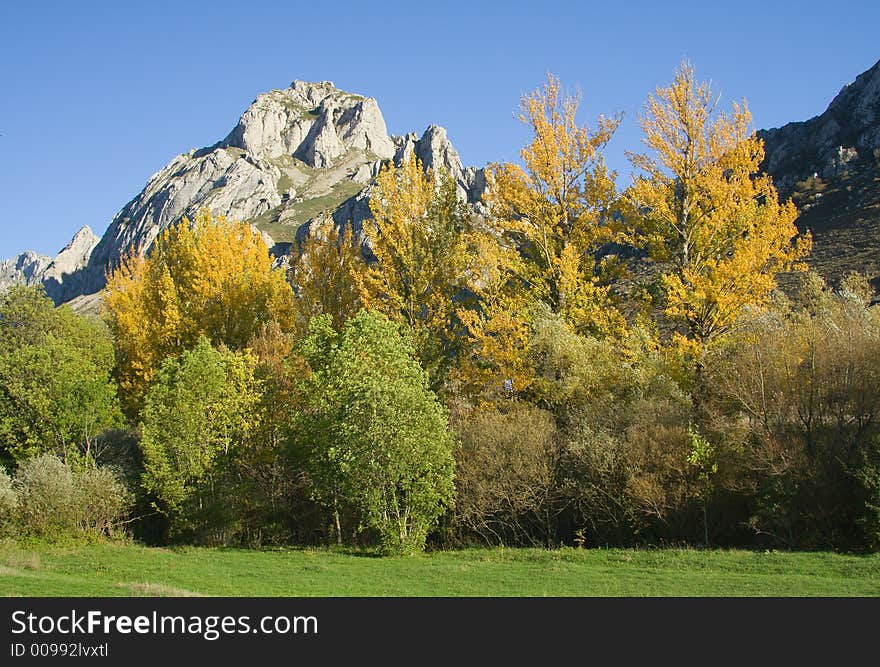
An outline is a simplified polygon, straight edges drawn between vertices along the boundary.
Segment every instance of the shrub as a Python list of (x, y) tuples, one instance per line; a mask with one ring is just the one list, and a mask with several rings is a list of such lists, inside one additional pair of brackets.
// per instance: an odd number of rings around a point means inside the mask
[(69, 466), (56, 456), (48, 454), (42, 454), (22, 462), (17, 471), (15, 482), (19, 500), (18, 520), (24, 532), (41, 537), (54, 538), (76, 531), (78, 517), (74, 476)]
[[(131, 509), (132, 496), (117, 473), (108, 467), (91, 467), (76, 471), (54, 455), (43, 454), (23, 461), (16, 474), (12, 489), (17, 497), (17, 506), (14, 516), (20, 533), (51, 540), (74, 536), (99, 535), (113, 536), (118, 530), (118, 524)], [(0, 490), (3, 483), (0, 477)]]
[(815, 277), (809, 279), (794, 305), (783, 301), (772, 309), (756, 312), (743, 323), (729, 345), (712, 358), (711, 382), (717, 397), (717, 412), (728, 420), (727, 432), (739, 432), (742, 474), (738, 484), (747, 489), (751, 502), (748, 524), (759, 537), (793, 548), (827, 548), (862, 549), (876, 546), (880, 532), (877, 493), (880, 465), (878, 448), (880, 411), (880, 309), (868, 306), (871, 292), (865, 280), (849, 275), (835, 293)]
[(555, 424), (552, 413), (524, 403), (515, 403), (505, 409), (491, 409), (475, 411), (461, 419), (455, 428), (462, 445), (457, 453), (457, 481), (456, 520), (463, 528), (476, 534), (489, 543), (534, 543), (538, 534), (546, 544), (553, 541), (555, 512), (554, 499), (557, 449)]
[(88, 533), (112, 536), (117, 532), (119, 521), (128, 513), (133, 503), (133, 496), (122, 481), (121, 476), (114, 470), (105, 466), (84, 469), (75, 479), (75, 505), (77, 512), (77, 522), (79, 530)]
[(4, 535), (11, 531), (14, 523), (18, 503), (16, 491), (14, 487), (12, 478), (0, 467), (0, 536)]

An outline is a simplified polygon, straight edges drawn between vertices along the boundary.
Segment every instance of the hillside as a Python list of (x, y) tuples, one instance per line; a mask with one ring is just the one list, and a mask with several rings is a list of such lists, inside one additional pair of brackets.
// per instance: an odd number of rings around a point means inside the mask
[(822, 114), (803, 122), (790, 123), (780, 128), (758, 132), (765, 143), (765, 169), (772, 175), (782, 198), (792, 197), (800, 212), (798, 226), (813, 233), (814, 245), (809, 263), (833, 284), (850, 271), (866, 272), (880, 292), (880, 61), (843, 88)]

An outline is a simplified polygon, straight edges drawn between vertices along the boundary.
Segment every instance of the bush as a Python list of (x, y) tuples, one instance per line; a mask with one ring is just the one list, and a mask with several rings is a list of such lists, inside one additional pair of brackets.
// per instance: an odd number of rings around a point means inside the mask
[(76, 497), (74, 479), (71, 469), (55, 455), (42, 454), (22, 462), (17, 471), (15, 482), (19, 500), (18, 521), (24, 531), (37, 536), (50, 538), (74, 532), (77, 526)]
[(547, 544), (553, 540), (555, 512), (554, 501), (556, 465), (556, 425), (551, 413), (525, 403), (516, 403), (504, 410), (493, 409), (476, 411), (462, 418), (455, 428), (462, 444), (456, 458), (457, 481), (456, 518), (461, 527), (476, 534), (489, 543), (534, 543), (539, 534)]
[(88, 468), (75, 472), (59, 458), (47, 453), (26, 460), (19, 466), (13, 486), (18, 502), (14, 516), (20, 532), (40, 538), (55, 539), (79, 535), (112, 535), (116, 532), (118, 524), (131, 508), (132, 498), (118, 474), (106, 467)]
[(18, 503), (16, 491), (14, 487), (12, 478), (0, 467), (0, 536), (7, 534), (12, 530), (15, 518)]
[(84, 469), (75, 479), (75, 505), (78, 516), (78, 530), (88, 533), (111, 536), (117, 532), (119, 522), (129, 511), (133, 503), (133, 496), (125, 486), (120, 475), (112, 469), (104, 466)]
[(750, 500), (748, 524), (758, 537), (791, 548), (867, 549), (880, 543), (880, 516), (877, 490), (880, 486), (880, 428), (880, 308), (870, 306), (871, 291), (866, 281), (856, 276), (847, 277), (836, 292), (829, 289), (815, 276), (808, 279), (794, 305), (783, 300), (771, 309), (755, 313), (743, 323), (729, 345), (711, 358), (711, 379), (719, 419), (726, 418), (726, 432), (739, 438), (741, 475), (736, 484), (747, 490)]

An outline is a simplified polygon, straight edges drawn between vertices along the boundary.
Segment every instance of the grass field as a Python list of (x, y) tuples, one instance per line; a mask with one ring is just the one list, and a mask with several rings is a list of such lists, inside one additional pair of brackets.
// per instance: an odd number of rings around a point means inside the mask
[(495, 549), (440, 552), (412, 558), (383, 558), (319, 549), (277, 550), (262, 551), (196, 548), (152, 548), (134, 545), (102, 544), (83, 546), (22, 546), (9, 542), (0, 544), (0, 596), (175, 596), (198, 595), (239, 596), (753, 596), (880, 596), (880, 555), (855, 556), (826, 553), (801, 553), (668, 549), (657, 550)]

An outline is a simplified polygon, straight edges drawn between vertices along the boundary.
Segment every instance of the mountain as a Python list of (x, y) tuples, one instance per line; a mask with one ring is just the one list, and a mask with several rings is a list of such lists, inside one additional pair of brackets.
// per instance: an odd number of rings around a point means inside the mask
[(832, 285), (851, 270), (865, 272), (872, 280), (876, 291), (880, 291), (880, 60), (874, 66), (843, 87), (824, 113), (806, 121), (790, 123), (782, 127), (758, 132), (765, 145), (764, 168), (773, 178), (782, 198), (792, 197), (800, 212), (797, 225), (813, 234), (813, 251), (809, 261)]
[(145, 253), (163, 230), (206, 205), (212, 212), (248, 222), (261, 231), (276, 256), (284, 256), (313, 219), (331, 214), (337, 224), (352, 224), (359, 234), (362, 222), (369, 214), (369, 197), (374, 180), (385, 160), (399, 162), (413, 152), (427, 168), (443, 168), (456, 180), (460, 198), (479, 210), (485, 180), (481, 169), (464, 168), (443, 127), (431, 125), (420, 135), (390, 136), (376, 100), (337, 89), (330, 81), (315, 83), (295, 81), (288, 88), (259, 95), (224, 139), (209, 147), (179, 155), (150, 178), (143, 190), (118, 212), (99, 241), (87, 228), (80, 230), (68, 246), (53, 259), (28, 252), (0, 264), (0, 285), (42, 283), (55, 302), (95, 302), (84, 297), (104, 287), (106, 271), (132, 250)]

